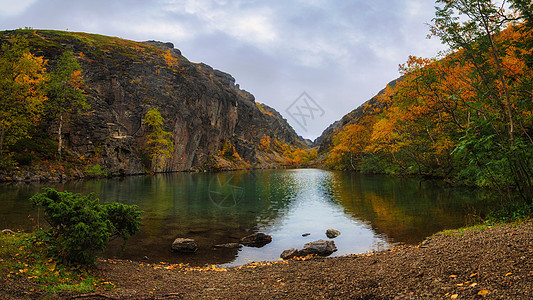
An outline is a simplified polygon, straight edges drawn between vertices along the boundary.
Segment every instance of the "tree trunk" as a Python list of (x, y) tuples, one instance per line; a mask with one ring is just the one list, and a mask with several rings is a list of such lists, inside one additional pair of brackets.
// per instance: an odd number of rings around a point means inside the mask
[(504, 93), (506, 110), (507, 117), (509, 121), (509, 133), (510, 143), (512, 147), (514, 144), (514, 125), (513, 116), (511, 108), (511, 101), (508, 89), (504, 77), (500, 62), (490, 29), (486, 19), (483, 19), (484, 28), (490, 43), (491, 53), (494, 59), (496, 66), (500, 82), (501, 82)]
[(62, 159), (62, 131), (63, 121), (63, 117), (61, 114), (59, 119), (58, 136), (58, 155), (60, 162)]
[(5, 131), (5, 125), (2, 125), (0, 133), (0, 158), (3, 158), (2, 151), (3, 153), (3, 147)]

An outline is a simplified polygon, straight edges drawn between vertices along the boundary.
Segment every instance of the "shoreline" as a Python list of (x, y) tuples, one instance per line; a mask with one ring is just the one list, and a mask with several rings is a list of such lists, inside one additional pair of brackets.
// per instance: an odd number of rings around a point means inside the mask
[[(249, 299), (255, 298), (308, 299), (334, 298), (341, 299), (426, 299), (430, 298), (449, 299), (533, 299), (533, 242), (533, 223), (529, 221), (525, 223), (463, 228), (437, 233), (416, 246), (402, 246), (379, 252), (329, 258), (315, 257), (303, 260), (292, 260), (270, 263), (256, 263), (224, 269), (213, 266), (206, 268), (192, 268), (185, 265), (175, 265), (163, 263), (153, 264), (123, 260), (105, 260), (98, 262), (96, 272), (106, 282), (116, 287), (109, 290), (99, 288), (95, 292), (84, 294), (64, 293), (53, 295), (58, 299)], [(0, 297), (19, 299), (39, 299), (44, 295), (27, 289), (21, 294), (21, 285), (16, 284), (0, 286)]]
[(212, 174), (227, 172), (245, 171), (264, 170), (275, 170), (298, 169), (316, 168), (323, 169), (318, 167), (309, 167), (303, 166), (299, 167), (293, 166), (263, 166), (265, 167), (249, 168), (222, 169), (216, 170), (215, 169), (209, 170), (195, 169), (176, 171), (155, 172), (155, 173), (148, 172), (142, 173), (122, 174), (112, 175), (90, 176), (77, 176), (83, 173), (78, 170), (74, 172), (79, 173), (75, 176), (70, 176), (65, 173), (55, 174), (45, 172), (26, 170), (21, 174), (17, 175), (13, 173), (0, 172), (0, 184), (21, 184), (44, 183), (63, 183), (75, 181), (111, 179), (128, 177), (141, 176), (161, 175), (168, 174), (191, 173), (214, 173)]
[[(533, 296), (533, 283), (530, 279), (533, 275), (533, 223), (516, 225), (508, 224), (483, 227), (470, 227), (440, 232), (428, 238), (418, 246), (401, 246), (379, 252), (328, 258), (316, 257), (303, 260), (293, 260), (270, 263), (255, 263), (226, 269), (208, 268), (194, 268), (165, 264), (147, 264), (123, 261), (116, 263), (103, 262), (98, 266), (108, 280), (122, 287), (109, 292), (109, 296), (130, 297), (144, 297), (176, 293), (184, 299), (213, 298), (252, 298), (258, 296), (266, 298), (352, 298), (360, 299), (425, 298), (452, 298), (453, 294), (460, 298), (484, 297), (492, 299), (502, 298), (529, 299)], [(131, 294), (135, 279), (145, 283), (143, 290)], [(152, 276), (163, 280), (148, 280)], [(124, 273), (128, 274), (128, 279), (122, 277)], [(161, 284), (166, 288), (158, 288)]]

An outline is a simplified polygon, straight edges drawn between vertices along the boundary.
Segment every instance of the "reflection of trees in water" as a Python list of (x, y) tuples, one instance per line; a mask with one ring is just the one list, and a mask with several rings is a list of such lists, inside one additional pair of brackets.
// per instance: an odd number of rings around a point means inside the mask
[[(332, 172), (320, 170), (262, 170), (219, 173), (185, 173), (142, 176), (68, 183), (61, 185), (49, 185), (58, 189), (85, 194), (93, 192), (103, 201), (138, 205), (144, 211), (141, 232), (131, 238), (124, 257), (141, 258), (145, 255), (163, 259), (167, 256), (176, 259), (176, 255), (167, 251), (175, 236), (190, 237), (197, 240), (201, 248), (194, 259), (212, 263), (228, 262), (234, 259), (237, 251), (212, 251), (210, 247), (215, 244), (234, 242), (245, 235), (267, 227), (271, 229), (291, 211), (298, 210), (298, 201), (305, 202), (308, 196), (324, 197), (343, 207), (347, 214), (368, 224), (378, 235), (385, 235), (394, 241), (416, 242), (438, 230), (465, 225), (469, 207), (482, 215), (490, 206), (490, 194), (483, 191), (451, 188), (442, 183), (412, 179), (401, 179), (383, 176), (374, 176), (343, 172)], [(18, 211), (26, 217), (28, 213), (20, 208), (24, 202), (31, 209), (28, 198), (40, 190), (40, 186), (23, 185), (16, 188), (3, 187), (2, 210)], [(215, 203), (210, 192), (214, 189), (216, 195), (232, 195), (234, 203)], [(213, 186), (214, 179), (223, 184)], [(193, 256), (179, 258), (186, 261)]]
[(37, 208), (33, 207), (28, 199), (35, 194), (41, 192), (42, 185), (38, 183), (7, 183), (5, 184), (0, 184), (0, 229), (8, 228), (14, 231), (22, 230), (28, 232), (34, 230), (37, 225), (42, 226), (46, 226), (46, 223), (40, 215)]
[(288, 211), (289, 206), (294, 197), (296, 185), (295, 178), (291, 174), (286, 172), (264, 171), (258, 173), (258, 183), (257, 187), (258, 193), (258, 201), (263, 204), (262, 209), (258, 210), (257, 221), (258, 225), (267, 226), (271, 226), (276, 223), (276, 221), (284, 216)]
[(496, 198), (486, 191), (463, 188), (451, 187), (442, 182), (434, 181), (425, 181), (409, 178), (396, 178), (384, 176), (365, 175), (343, 172), (334, 172), (334, 186), (338, 202), (345, 207), (346, 212), (368, 224), (378, 233), (384, 234), (394, 241), (399, 242), (416, 243), (428, 236), (443, 229), (460, 227), (468, 224), (472, 217), (469, 213), (484, 215), (492, 202), (497, 203)]

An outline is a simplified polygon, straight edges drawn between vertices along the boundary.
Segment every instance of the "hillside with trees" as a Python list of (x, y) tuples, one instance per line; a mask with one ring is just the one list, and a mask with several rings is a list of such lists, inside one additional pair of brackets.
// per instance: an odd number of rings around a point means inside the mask
[(302, 139), (279, 113), (264, 104), (256, 102), (254, 96), (239, 87), (232, 76), (202, 63), (191, 63), (170, 43), (150, 42), (137, 42), (101, 35), (45, 30), (26, 29), (0, 32), (0, 180), (9, 181), (58, 181), (81, 177), (127, 175), (160, 172), (286, 167), (298, 165), (311, 155)]
[(499, 190), (516, 189), (529, 202), (533, 197), (532, 177), (533, 173), (533, 52), (533, 19), (531, 4), (527, 1), (513, 1), (509, 12), (490, 1), (443, 1), (437, 1), (436, 15), (430, 32), (450, 47), (449, 53), (441, 59), (411, 57), (400, 67), (402, 78), (389, 86), (371, 101), (360, 107), (356, 118), (350, 117), (330, 135), (331, 144), (322, 143), (321, 151), (328, 151), (324, 163), (333, 169), (354, 170), (370, 173), (380, 173), (448, 178), (453, 181), (478, 186), (488, 186)]

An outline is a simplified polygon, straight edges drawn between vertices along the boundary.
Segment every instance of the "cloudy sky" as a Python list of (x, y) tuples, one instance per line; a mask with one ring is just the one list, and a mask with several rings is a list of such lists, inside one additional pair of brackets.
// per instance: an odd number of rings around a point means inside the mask
[[(434, 12), (434, 2), (430, 0), (274, 0), (267, 1), (247, 0), (91, 0), (0, 0), (0, 30), (24, 28), (68, 30), (104, 34), (138, 41), (155, 40), (173, 43), (192, 62), (203, 62), (233, 75), (240, 86), (255, 95), (257, 101), (265, 103), (279, 111), (303, 137), (314, 139), (329, 125), (376, 94), (390, 81), (398, 77), (398, 65), (405, 62), (409, 55), (435, 57), (439, 50), (445, 49), (437, 39), (427, 39), (428, 28), (425, 24), (430, 23)], [(311, 116), (302, 118), (301, 114)]]

